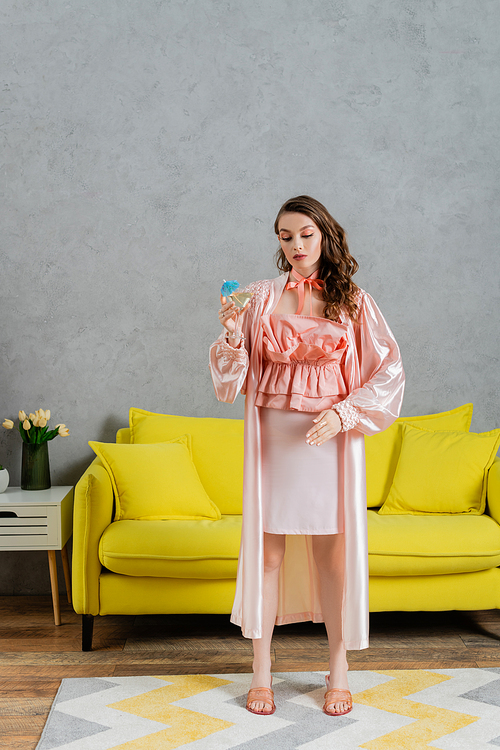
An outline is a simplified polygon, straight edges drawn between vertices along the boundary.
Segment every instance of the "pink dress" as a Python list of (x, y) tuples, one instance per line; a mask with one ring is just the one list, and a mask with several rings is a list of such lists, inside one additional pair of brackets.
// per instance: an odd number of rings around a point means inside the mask
[(343, 505), (338, 496), (338, 440), (334, 438), (319, 446), (307, 445), (305, 438), (316, 414), (344, 400), (348, 392), (342, 370), (342, 364), (347, 350), (346, 325), (324, 318), (294, 314), (262, 315), (264, 370), (257, 389), (256, 405), (260, 407), (260, 416), (262, 440), (262, 460), (263, 530), (268, 533), (313, 535), (343, 533), (344, 529)]

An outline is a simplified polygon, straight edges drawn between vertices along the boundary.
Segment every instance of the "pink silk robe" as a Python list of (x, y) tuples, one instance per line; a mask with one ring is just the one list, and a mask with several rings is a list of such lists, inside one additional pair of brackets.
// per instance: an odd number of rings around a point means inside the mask
[[(345, 529), (345, 574), (343, 604), (343, 640), (347, 650), (367, 649), (369, 628), (367, 519), (364, 444), (364, 435), (372, 435), (389, 427), (399, 415), (404, 389), (404, 374), (399, 349), (392, 333), (373, 299), (361, 289), (359, 301), (361, 309), (358, 322), (354, 324), (346, 314), (342, 315), (342, 322), (348, 323), (348, 348), (344, 368), (349, 394), (347, 398), (360, 412), (360, 421), (355, 428), (338, 435), (339, 465), (338, 500), (344, 503)], [(243, 513), (242, 534), (235, 596), (231, 621), (240, 626), (245, 637), (260, 638), (262, 623), (263, 549), (263, 510), (261, 490), (261, 440), (259, 409), (254, 403), (263, 366), (261, 314), (271, 314), (277, 305), (288, 279), (288, 273), (274, 279), (256, 282), (245, 288), (254, 294), (243, 321), (246, 348), (234, 349), (220, 336), (210, 348), (210, 370), (218, 401), (233, 403), (239, 391), (245, 395)], [(277, 624), (309, 620), (323, 622), (320, 603), (318, 574), (313, 560), (310, 536), (287, 536), (286, 551), (280, 574)], [(310, 487), (314, 493), (314, 476)]]

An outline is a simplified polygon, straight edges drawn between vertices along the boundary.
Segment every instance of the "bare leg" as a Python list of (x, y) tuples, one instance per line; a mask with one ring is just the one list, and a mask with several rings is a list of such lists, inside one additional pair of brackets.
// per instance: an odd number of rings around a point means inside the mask
[[(329, 688), (349, 689), (347, 677), (348, 666), (342, 632), (342, 601), (344, 582), (345, 558), (345, 541), (344, 534), (333, 534), (313, 536), (313, 553), (320, 580), (320, 597), (323, 616), (327, 632), (329, 644), (329, 663), (330, 671)], [(335, 705), (334, 710), (340, 712), (348, 709), (348, 704), (340, 702)]]
[[(262, 638), (252, 640), (254, 653), (253, 668), (253, 676), (251, 688), (264, 687), (268, 689), (271, 685), (271, 659), (270, 648), (276, 617), (278, 605), (278, 588), (279, 572), (285, 551), (286, 539), (285, 535), (268, 534), (264, 532), (264, 565)], [(255, 711), (261, 711), (265, 708), (263, 702), (251, 702), (250, 707)]]

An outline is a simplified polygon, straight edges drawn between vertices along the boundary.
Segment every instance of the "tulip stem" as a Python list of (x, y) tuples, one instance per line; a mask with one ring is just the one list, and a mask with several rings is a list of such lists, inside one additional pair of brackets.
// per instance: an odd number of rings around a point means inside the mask
[(29, 441), (26, 436), (25, 430), (23, 429), (22, 424), (20, 421), (18, 426), (20, 434), (22, 439), (25, 443), (29, 443)]

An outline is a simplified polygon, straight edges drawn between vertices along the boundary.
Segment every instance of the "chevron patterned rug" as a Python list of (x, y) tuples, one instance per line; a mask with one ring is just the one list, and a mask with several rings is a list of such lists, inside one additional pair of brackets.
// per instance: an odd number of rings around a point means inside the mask
[(428, 747), (449, 750), (493, 750), (500, 747), (500, 668), (478, 669), (350, 671), (349, 678), (354, 704), (353, 711), (342, 717), (328, 717), (321, 710), (324, 692), (324, 672), (275, 673), (273, 679), (277, 712), (269, 717), (255, 716), (244, 709), (250, 680), (249, 674), (119, 677), (63, 679), (36, 750), (172, 750), (177, 747), (192, 750), (295, 750), (423, 750)]

